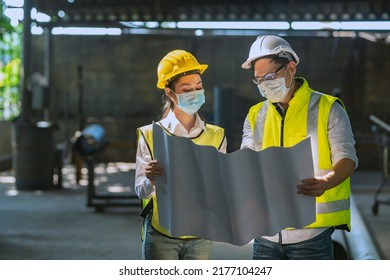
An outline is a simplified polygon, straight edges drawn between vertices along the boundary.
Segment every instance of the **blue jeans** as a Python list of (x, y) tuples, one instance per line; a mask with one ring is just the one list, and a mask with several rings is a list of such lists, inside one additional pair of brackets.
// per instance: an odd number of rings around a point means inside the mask
[(205, 260), (210, 258), (212, 242), (208, 240), (195, 238), (183, 239), (168, 237), (156, 231), (151, 225), (149, 220), (145, 220), (145, 228), (144, 226), (145, 234), (142, 246), (142, 258), (148, 260)]
[(256, 260), (334, 260), (333, 251), (333, 244), (331, 236), (335, 229), (332, 227), (311, 239), (293, 244), (283, 244), (269, 241), (261, 237), (255, 238), (253, 245), (253, 259)]

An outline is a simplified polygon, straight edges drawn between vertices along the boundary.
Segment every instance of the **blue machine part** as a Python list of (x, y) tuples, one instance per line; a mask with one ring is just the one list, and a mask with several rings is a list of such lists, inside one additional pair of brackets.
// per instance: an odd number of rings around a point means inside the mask
[(83, 129), (79, 138), (77, 139), (76, 144), (76, 149), (77, 147), (79, 153), (83, 155), (89, 155), (94, 154), (104, 149), (106, 143), (105, 138), (105, 129), (101, 126), (97, 124), (92, 124)]

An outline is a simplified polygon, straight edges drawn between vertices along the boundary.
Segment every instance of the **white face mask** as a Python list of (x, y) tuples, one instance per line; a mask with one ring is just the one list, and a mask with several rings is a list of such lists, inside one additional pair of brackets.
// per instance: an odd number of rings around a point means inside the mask
[(284, 77), (272, 80), (267, 80), (258, 85), (258, 88), (262, 96), (266, 98), (272, 103), (280, 102), (284, 101), (288, 94), (289, 90), (290, 90), (292, 81), (291, 80), (290, 87), (287, 88), (285, 84), (285, 77)]
[(189, 92), (178, 94), (175, 93), (176, 97), (177, 95), (178, 105), (177, 103), (178, 108), (184, 112), (189, 115), (192, 115), (196, 113), (205, 102), (205, 98), (204, 91), (203, 89), (201, 90), (197, 90)]

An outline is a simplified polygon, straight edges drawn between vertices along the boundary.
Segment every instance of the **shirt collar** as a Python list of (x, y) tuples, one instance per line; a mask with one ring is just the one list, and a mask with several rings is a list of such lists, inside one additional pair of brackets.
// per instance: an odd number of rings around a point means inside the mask
[[(178, 119), (176, 117), (173, 111), (171, 110), (170, 110), (167, 116), (159, 122), (171, 133), (174, 134), (174, 132), (176, 128), (178, 125), (182, 126), (182, 125)], [(205, 131), (206, 133), (207, 131), (207, 129), (204, 122), (201, 119), (198, 113), (196, 113), (196, 118), (195, 123), (193, 129), (197, 129), (197, 128)]]

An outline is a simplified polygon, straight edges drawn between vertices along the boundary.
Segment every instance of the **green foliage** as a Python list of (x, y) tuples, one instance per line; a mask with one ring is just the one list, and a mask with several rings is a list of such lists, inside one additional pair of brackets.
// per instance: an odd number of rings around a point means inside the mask
[(22, 36), (22, 28), (20, 25), (15, 27), (10, 24), (10, 19), (4, 15), (5, 6), (2, 0), (0, 0), (0, 120), (9, 120), (20, 114), (20, 95), (19, 91), (21, 64)]

